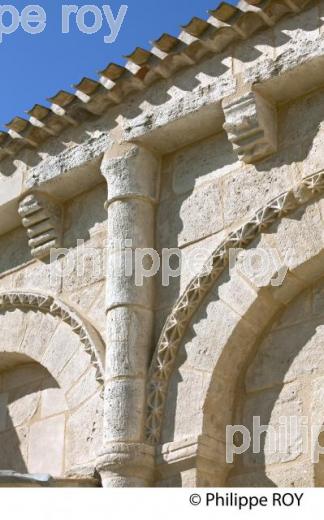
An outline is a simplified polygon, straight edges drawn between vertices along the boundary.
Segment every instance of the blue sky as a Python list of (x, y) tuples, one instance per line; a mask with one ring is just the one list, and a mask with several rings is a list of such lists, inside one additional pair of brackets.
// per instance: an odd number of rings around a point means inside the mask
[[(180, 26), (188, 22), (192, 16), (207, 17), (207, 10), (217, 7), (219, 0), (80, 0), (76, 1), (34, 0), (9, 0), (8, 4), (14, 5), (19, 12), (32, 3), (40, 5), (45, 9), (47, 18), (46, 28), (41, 34), (29, 35), (20, 27), (10, 35), (4, 35), (0, 48), (1, 79), (0, 84), (0, 129), (16, 115), (25, 116), (24, 112), (32, 107), (35, 103), (46, 104), (46, 98), (51, 96), (61, 89), (71, 90), (71, 85), (78, 82), (83, 76), (95, 77), (96, 71), (103, 69), (111, 61), (123, 63), (122, 56), (128, 54), (137, 46), (148, 47), (150, 42), (165, 32), (177, 35)], [(129, 7), (116, 42), (112, 44), (104, 44), (104, 36), (109, 34), (108, 24), (105, 19), (101, 30), (93, 35), (82, 34), (77, 27), (74, 15), (71, 19), (70, 34), (61, 34), (62, 5), (70, 5), (74, 3), (80, 7), (91, 4), (101, 8), (104, 4), (110, 5), (115, 17), (123, 3)], [(3, 19), (4, 24), (11, 23), (11, 18), (7, 14)], [(86, 19), (89, 26), (93, 20), (90, 16)]]

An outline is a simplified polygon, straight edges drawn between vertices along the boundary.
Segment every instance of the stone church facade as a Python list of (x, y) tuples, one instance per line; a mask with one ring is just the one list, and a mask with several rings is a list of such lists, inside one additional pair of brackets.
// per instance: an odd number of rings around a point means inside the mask
[[(51, 99), (51, 108), (35, 104), (27, 119), (14, 118), (0, 138), (0, 485), (101, 486), (108, 487), (267, 486), (323, 486), (324, 464), (317, 442), (322, 438), (324, 415), (324, 0), (251, 0), (236, 7), (223, 3), (205, 20), (195, 18), (183, 27), (178, 38), (165, 34), (148, 50), (138, 48), (128, 57), (125, 67), (111, 63), (96, 81), (84, 77), (73, 94), (61, 91)], [(252, 431), (256, 418), (269, 428), (256, 446), (239, 449), (245, 430)], [(228, 461), (228, 425), (242, 425), (233, 445), (234, 459)]]

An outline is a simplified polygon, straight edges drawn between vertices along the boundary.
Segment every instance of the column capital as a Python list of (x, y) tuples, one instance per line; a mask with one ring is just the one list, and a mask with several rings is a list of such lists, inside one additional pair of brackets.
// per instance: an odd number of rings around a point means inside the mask
[(158, 188), (157, 177), (160, 167), (159, 157), (149, 150), (137, 144), (129, 143), (125, 143), (118, 145), (114, 145), (104, 156), (101, 165), (101, 172), (108, 184), (108, 195), (107, 206), (116, 201), (132, 199), (139, 199), (146, 200), (153, 204), (157, 204), (158, 194)]

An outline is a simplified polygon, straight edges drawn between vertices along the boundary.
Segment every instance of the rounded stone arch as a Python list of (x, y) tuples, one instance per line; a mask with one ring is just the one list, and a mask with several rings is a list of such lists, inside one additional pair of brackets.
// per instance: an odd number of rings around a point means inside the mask
[[(10, 330), (5, 326), (6, 322), (13, 321), (8, 319), (8, 313), (15, 314), (18, 323), (21, 321), (18, 316), (29, 316), (35, 331), (41, 332), (37, 321), (44, 316), (50, 316), (53, 322), (65, 324), (78, 339), (82, 345), (84, 350), (89, 356), (89, 363), (95, 368), (97, 381), (103, 383), (105, 349), (103, 341), (100, 335), (93, 326), (81, 317), (79, 313), (58, 299), (48, 295), (30, 291), (16, 290), (0, 293), (0, 306), (1, 320), (4, 326), (7, 330), (7, 337), (3, 338), (12, 345), (9, 349), (18, 349), (21, 354), (25, 354), (41, 364), (50, 362), (43, 358), (42, 348), (37, 349), (31, 342), (24, 341), (20, 342), (19, 349), (16, 341), (11, 341)], [(0, 343), (0, 355), (6, 352), (4, 345)], [(55, 347), (53, 344), (53, 360), (57, 357), (54, 352)], [(24, 326), (28, 325), (28, 320), (24, 319)], [(47, 337), (47, 343), (51, 344), (49, 335)], [(50, 372), (53, 367), (46, 367)], [(18, 334), (18, 327), (14, 333)], [(13, 322), (13, 329), (16, 329)], [(49, 360), (51, 355), (47, 355)], [(22, 339), (25, 335), (21, 334)]]
[[(270, 430), (260, 436), (260, 449), (254, 452), (249, 446), (242, 455), (235, 457), (233, 467), (224, 465), (225, 454), (219, 450), (217, 456), (222, 472), (217, 481), (232, 487), (248, 486), (257, 487), (304, 487), (324, 485), (324, 429), (323, 425), (324, 415), (323, 399), (324, 395), (324, 308), (323, 304), (324, 284), (324, 270), (320, 266), (324, 254), (319, 253), (313, 258), (307, 258), (305, 262), (294, 267), (300, 271), (298, 278), (302, 283), (299, 291), (283, 285), (283, 289), (287, 291), (284, 302), (279, 298), (277, 309), (256, 331), (256, 339), (248, 352), (239, 352), (239, 369), (236, 374), (234, 359), (226, 346), (215, 367), (206, 396), (202, 429), (206, 435), (213, 435), (220, 439), (228, 423), (242, 425), (253, 433), (253, 417)], [(242, 322), (244, 316), (237, 326), (236, 331), (243, 333)], [(222, 375), (227, 383), (222, 389), (219, 384)], [(256, 317), (266, 309), (253, 309)]]
[[(102, 442), (102, 420), (103, 410), (102, 393), (104, 354), (104, 344), (98, 332), (72, 308), (53, 296), (18, 289), (0, 294), (0, 380), (1, 384), (0, 401), (0, 434), (3, 444), (16, 436), (15, 451), (20, 453), (20, 465), (24, 460), (25, 472), (38, 473), (51, 473), (50, 468), (55, 472), (54, 477), (83, 474), (82, 467), (94, 468), (97, 454)], [(28, 419), (33, 422), (21, 424), (23, 407), (28, 408), (37, 401), (37, 407), (31, 408)], [(11, 469), (8, 459), (0, 450), (0, 468)], [(54, 434), (55, 440), (51, 457), (47, 456), (51, 443), (47, 444)]]
[[(238, 378), (248, 364), (258, 340), (274, 317), (294, 299), (297, 295), (324, 275), (324, 241), (322, 212), (320, 196), (324, 187), (322, 174), (316, 174), (304, 179), (300, 185), (271, 202), (235, 233), (231, 234), (212, 256), (212, 269), (205, 268), (189, 285), (185, 293), (179, 300), (164, 327), (152, 363), (148, 389), (147, 438), (152, 443), (165, 443), (196, 439), (203, 436), (214, 441), (218, 459), (219, 473), (212, 485), (222, 485), (226, 477), (224, 466), (224, 425), (233, 423), (233, 406)], [(274, 251), (288, 270), (281, 284), (271, 283), (278, 278), (278, 265), (269, 270), (261, 286), (254, 280), (245, 276), (236, 268), (229, 273), (226, 269), (229, 247), (243, 249), (238, 256), (237, 268), (254, 251)]]

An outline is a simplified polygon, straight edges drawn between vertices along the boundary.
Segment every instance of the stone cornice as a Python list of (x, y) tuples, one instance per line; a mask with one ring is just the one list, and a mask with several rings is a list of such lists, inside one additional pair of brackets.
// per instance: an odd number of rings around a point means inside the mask
[(151, 365), (147, 393), (146, 439), (153, 444), (159, 443), (169, 382), (172, 376), (178, 352), (191, 319), (212, 287), (228, 265), (230, 248), (246, 248), (263, 232), (269, 228), (272, 224), (320, 194), (324, 193), (324, 172), (322, 171), (304, 178), (297, 186), (270, 201), (253, 215), (242, 227), (231, 233), (227, 237), (212, 254), (202, 269), (189, 284), (184, 292), (176, 303), (164, 326), (155, 351)]
[(69, 127), (78, 125), (87, 119), (100, 116), (110, 107), (118, 105), (131, 93), (142, 91), (160, 79), (169, 78), (182, 69), (200, 62), (203, 58), (220, 53), (234, 43), (246, 40), (258, 32), (273, 26), (284, 16), (301, 12), (309, 4), (309, 0), (249, 0), (245, 5), (246, 11), (242, 11), (236, 7), (223, 3), (216, 9), (211, 11), (208, 21), (194, 17), (183, 29), (178, 38), (164, 33), (155, 43), (150, 51), (138, 48), (127, 57), (128, 60), (125, 67), (111, 63), (100, 73), (99, 82), (85, 77), (75, 87), (75, 93), (60, 91), (50, 99), (51, 104), (50, 108), (36, 104), (28, 113), (30, 117), (29, 120), (17, 117), (7, 124), (9, 131), (0, 133), (0, 160), (8, 157), (15, 158), (22, 149), (27, 148), (37, 149), (50, 137), (57, 136)]

